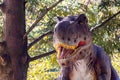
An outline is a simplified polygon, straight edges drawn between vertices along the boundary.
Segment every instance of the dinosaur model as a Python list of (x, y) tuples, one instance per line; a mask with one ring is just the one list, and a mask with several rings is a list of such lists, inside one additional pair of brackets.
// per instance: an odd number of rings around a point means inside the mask
[(58, 78), (58, 80), (119, 80), (119, 78), (117, 74), (110, 61), (109, 57), (100, 46), (94, 45), (92, 41), (92, 36), (90, 31), (88, 27), (88, 21), (87, 17), (83, 14), (82, 14), (78, 16), (68, 16), (63, 18), (61, 17), (57, 17), (57, 24), (55, 25), (53, 39), (53, 45), (57, 52), (57, 60), (61, 68), (61, 74)]

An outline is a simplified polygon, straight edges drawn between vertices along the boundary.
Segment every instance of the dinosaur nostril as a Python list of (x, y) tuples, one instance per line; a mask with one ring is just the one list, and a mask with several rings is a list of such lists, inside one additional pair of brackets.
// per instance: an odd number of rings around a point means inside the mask
[(70, 38), (68, 38), (68, 41), (70, 41)]
[(76, 44), (76, 39), (74, 41)]
[(62, 37), (62, 40), (64, 40), (64, 37)]

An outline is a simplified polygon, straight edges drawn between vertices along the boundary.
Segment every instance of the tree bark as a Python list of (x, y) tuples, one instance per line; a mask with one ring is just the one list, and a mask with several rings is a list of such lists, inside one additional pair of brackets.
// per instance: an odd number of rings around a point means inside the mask
[(3, 5), (2, 8), (3, 16), (4, 20), (3, 33), (3, 40), (6, 42), (7, 46), (7, 51), (6, 49), (7, 53), (5, 54), (9, 57), (5, 57), (5, 59), (4, 59), (7, 64), (3, 66), (2, 64), (0, 67), (0, 80), (26, 80), (27, 71), (28, 67), (28, 59), (29, 57), (27, 51), (27, 38), (23, 39), (23, 37), (26, 31), (25, 28), (26, 28), (25, 23), (25, 6), (24, 2), (26, 1), (22, 0), (3, 0), (4, 7)]

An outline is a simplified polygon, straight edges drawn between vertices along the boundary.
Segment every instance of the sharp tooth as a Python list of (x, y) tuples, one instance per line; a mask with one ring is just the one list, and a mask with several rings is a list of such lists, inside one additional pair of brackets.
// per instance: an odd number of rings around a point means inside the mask
[(60, 43), (55, 45), (56, 49), (60, 47), (61, 46), (67, 49), (74, 49), (78, 46), (74, 46), (65, 44)]
[(57, 53), (57, 58), (60, 59), (61, 52), (60, 47), (56, 49)]
[[(69, 50), (74, 50), (76, 47), (77, 46), (72, 46), (60, 43), (58, 44), (57, 45), (56, 43), (55, 48), (57, 52), (57, 57), (58, 59), (65, 58), (69, 57), (71, 54), (69, 54)], [(62, 49), (62, 50), (61, 51), (61, 49)], [(70, 52), (71, 52), (72, 51), (70, 51)]]

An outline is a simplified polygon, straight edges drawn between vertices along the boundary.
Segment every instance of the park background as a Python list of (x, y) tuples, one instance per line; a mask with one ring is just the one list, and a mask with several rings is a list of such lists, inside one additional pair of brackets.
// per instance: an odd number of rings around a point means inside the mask
[[(33, 23), (38, 20), (38, 21), (35, 25), (34, 29), (28, 34), (28, 41), (29, 47), (30, 47), (28, 52), (31, 57), (37, 56), (43, 54), (50, 53), (48, 52), (54, 50), (52, 43), (52, 36), (53, 32), (52, 32), (56, 23), (56, 16), (60, 16), (63, 17), (71, 15), (78, 15), (82, 13), (83, 13), (88, 17), (89, 25), (90, 28), (92, 33), (94, 43), (101, 46), (111, 58), (111, 61), (114, 67), (120, 76), (120, 0), (59, 0), (60, 2), (56, 5), (50, 10), (47, 11), (47, 7), (48, 8), (55, 4), (58, 0), (26, 0), (26, 7), (25, 5), (26, 13), (26, 29), (29, 30)], [(28, 71), (27, 80), (53, 80), (58, 77), (60, 68), (56, 60), (56, 53), (54, 53), (48, 56), (42, 56), (38, 59), (31, 62), (30, 62)], [(2, 33), (3, 19), (2, 13), (0, 13), (0, 33)], [(36, 41), (35, 44), (36, 45), (29, 44), (33, 42)], [(38, 16), (42, 15), (43, 14), (45, 15), (41, 18)], [(2, 34), (0, 34), (0, 38), (2, 41)]]

